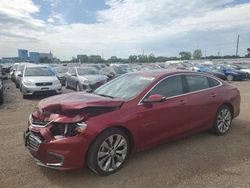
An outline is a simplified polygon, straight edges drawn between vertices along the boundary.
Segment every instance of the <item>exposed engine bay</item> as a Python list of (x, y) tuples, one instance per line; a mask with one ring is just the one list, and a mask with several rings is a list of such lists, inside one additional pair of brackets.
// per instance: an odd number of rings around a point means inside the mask
[(75, 136), (82, 133), (87, 127), (86, 120), (94, 116), (96, 116), (113, 111), (119, 109), (119, 107), (103, 107), (91, 106), (81, 109), (75, 109), (71, 110), (69, 109), (62, 111), (63, 110), (58, 110), (54, 108), (46, 109), (41, 110), (37, 108), (30, 116), (29, 121), (30, 126), (29, 131), (43, 141), (47, 142), (52, 140), (61, 139), (66, 137), (70, 137)]

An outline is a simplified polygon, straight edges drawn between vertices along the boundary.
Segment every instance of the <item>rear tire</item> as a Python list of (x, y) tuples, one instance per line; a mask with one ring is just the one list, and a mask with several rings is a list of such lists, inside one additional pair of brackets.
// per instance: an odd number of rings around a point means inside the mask
[(211, 131), (217, 135), (223, 135), (227, 133), (230, 130), (233, 116), (232, 117), (232, 112), (230, 108), (228, 106), (224, 105), (220, 107), (217, 112), (215, 121), (214, 125)]
[(232, 75), (227, 75), (227, 80), (229, 81), (233, 81), (234, 80), (234, 76)]
[(29, 96), (28, 95), (24, 95), (23, 93), (23, 99), (28, 99)]
[(3, 92), (0, 92), (0, 104), (3, 104), (4, 103), (4, 99)]
[(118, 128), (111, 128), (106, 130), (99, 135), (97, 137), (91, 145), (88, 152), (87, 159), (87, 164), (90, 169), (96, 173), (104, 176), (112, 174), (119, 170), (125, 163), (127, 161), (130, 151), (130, 142), (127, 134), (120, 129)]
[(69, 89), (70, 88), (66, 79), (65, 84), (66, 89)]

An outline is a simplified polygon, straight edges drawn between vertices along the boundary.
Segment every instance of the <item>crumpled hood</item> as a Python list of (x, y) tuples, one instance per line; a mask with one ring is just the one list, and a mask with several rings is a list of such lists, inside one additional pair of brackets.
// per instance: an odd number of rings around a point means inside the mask
[(97, 95), (84, 92), (71, 92), (73, 93), (63, 94), (59, 95), (50, 97), (42, 100), (39, 102), (38, 107), (41, 110), (50, 110), (48, 111), (55, 110), (59, 111), (70, 110), (77, 110), (92, 106), (93, 107), (99, 107), (97, 106), (104, 107), (118, 107), (122, 105), (124, 101), (110, 98), (104, 97)]

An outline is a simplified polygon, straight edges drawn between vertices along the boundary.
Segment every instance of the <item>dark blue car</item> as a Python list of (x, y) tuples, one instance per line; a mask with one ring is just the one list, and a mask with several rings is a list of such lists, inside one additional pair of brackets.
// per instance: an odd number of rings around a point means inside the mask
[(227, 78), (225, 74), (216, 70), (213, 66), (204, 66), (202, 65), (197, 67), (197, 72), (203, 72), (209, 74), (210, 74), (223, 80), (227, 80)]
[(231, 81), (236, 80), (234, 81), (238, 80), (242, 80), (247, 79), (248, 75), (247, 76), (246, 72), (241, 71), (231, 68), (223, 66), (219, 66), (218, 68), (218, 72), (219, 71), (225, 74), (227, 78), (227, 80)]

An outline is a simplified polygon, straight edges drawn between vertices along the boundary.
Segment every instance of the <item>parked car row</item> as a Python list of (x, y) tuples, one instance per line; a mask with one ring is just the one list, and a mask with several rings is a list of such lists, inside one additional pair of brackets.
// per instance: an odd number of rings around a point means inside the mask
[(5, 78), (4, 75), (3, 69), (1, 65), (0, 66), (0, 104), (3, 104), (4, 102), (4, 90), (3, 79)]
[[(189, 70), (197, 72), (203, 72), (224, 80), (234, 81), (235, 80), (244, 80), (250, 78), (250, 65), (240, 65), (220, 64), (211, 62), (199, 63), (185, 62), (163, 63), (134, 64), (116, 64), (114, 63), (109, 65), (103, 64), (66, 64), (60, 65), (56, 64), (44, 65), (37, 65), (23, 62), (25, 63), (15, 63), (12, 67), (10, 73), (11, 80), (16, 84), (16, 88), (20, 88), (24, 98), (30, 95), (47, 93), (48, 94), (57, 94), (61, 93), (62, 86), (79, 91), (84, 91), (91, 92), (107, 82), (126, 73), (160, 69), (170, 69)], [(61, 86), (59, 86), (58, 81), (59, 79)]]

